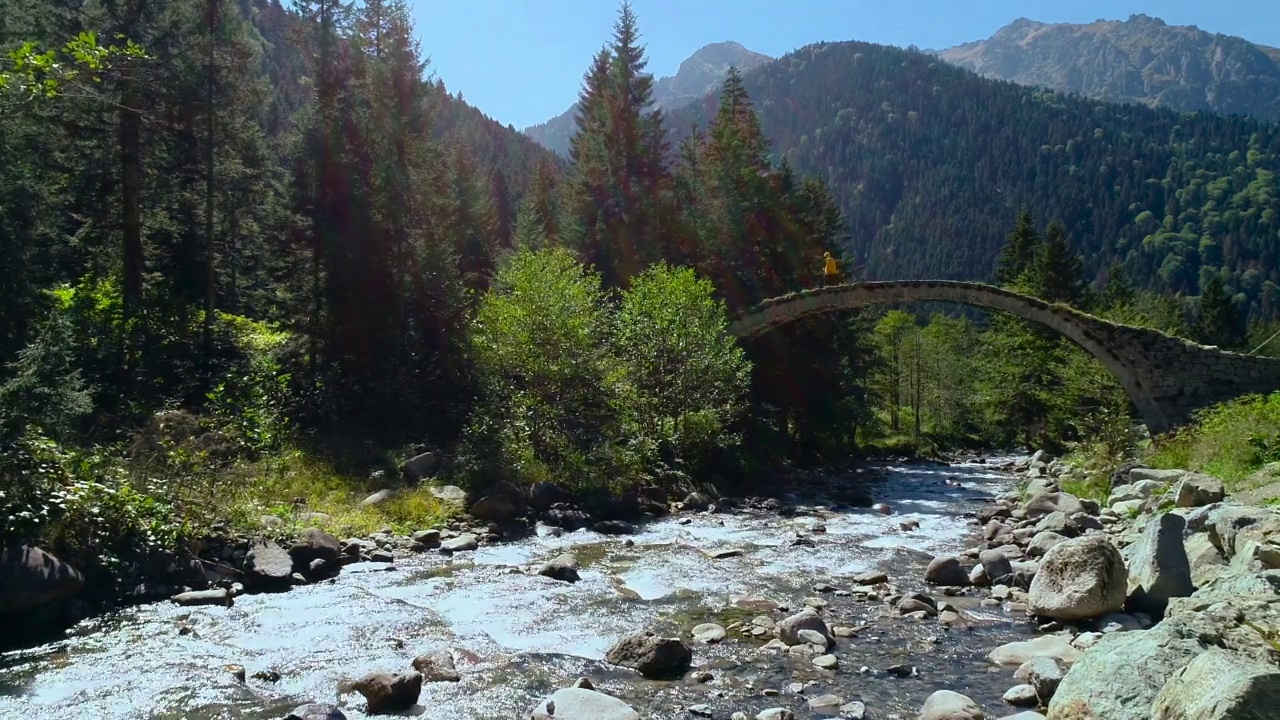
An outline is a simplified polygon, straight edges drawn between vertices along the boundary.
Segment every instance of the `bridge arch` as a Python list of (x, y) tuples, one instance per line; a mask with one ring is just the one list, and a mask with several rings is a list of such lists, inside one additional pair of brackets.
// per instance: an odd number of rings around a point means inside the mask
[[(1068, 338), (1098, 360), (1121, 384), (1142, 419), (1152, 432), (1162, 432), (1189, 414), (1162, 401), (1161, 388), (1153, 385), (1152, 364), (1141, 360), (1147, 352), (1160, 352), (1165, 342), (1217, 352), (1215, 348), (1205, 348), (1153, 331), (1115, 324), (1060, 305), (1056, 305), (986, 284), (954, 281), (881, 281), (856, 283), (805, 291), (765, 301), (731, 324), (729, 332), (742, 338), (756, 337), (783, 325), (811, 316), (881, 304), (930, 301), (949, 302), (1003, 311), (1049, 328)], [(1157, 335), (1161, 342), (1150, 348), (1142, 348), (1143, 340), (1155, 340)], [(1280, 385), (1280, 363), (1276, 363), (1275, 381)]]

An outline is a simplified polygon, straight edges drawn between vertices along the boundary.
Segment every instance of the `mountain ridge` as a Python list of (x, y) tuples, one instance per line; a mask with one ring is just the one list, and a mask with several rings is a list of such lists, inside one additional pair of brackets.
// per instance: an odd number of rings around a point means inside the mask
[(1171, 25), (1156, 17), (1136, 13), (1125, 20), (1097, 20), (1091, 23), (1042, 23), (1021, 16), (987, 38), (928, 53), (987, 77), (1115, 102), (1137, 102), (1182, 111), (1206, 111), (1222, 114), (1252, 115), (1269, 120), (1280, 119), (1280, 49), (1258, 45), (1242, 38), (1205, 31), (1194, 25)]

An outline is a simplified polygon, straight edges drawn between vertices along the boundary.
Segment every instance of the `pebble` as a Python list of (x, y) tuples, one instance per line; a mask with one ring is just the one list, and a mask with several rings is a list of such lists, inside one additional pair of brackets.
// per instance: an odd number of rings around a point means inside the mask
[(837, 658), (833, 655), (829, 654), (824, 654), (813, 659), (812, 664), (819, 668), (827, 670), (833, 670), (837, 668), (838, 664)]
[(689, 706), (688, 710), (690, 714), (701, 717), (712, 717), (712, 710), (710, 705), (704, 704)]

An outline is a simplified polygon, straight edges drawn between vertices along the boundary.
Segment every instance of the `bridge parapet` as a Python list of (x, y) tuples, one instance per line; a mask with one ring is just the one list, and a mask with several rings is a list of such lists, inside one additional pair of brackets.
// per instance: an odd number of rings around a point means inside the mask
[(1280, 391), (1280, 360), (1230, 352), (1184, 340), (1154, 330), (1115, 323), (1067, 307), (981, 283), (953, 281), (877, 281), (808, 290), (764, 301), (730, 325), (729, 332), (746, 339), (806, 317), (880, 304), (929, 301), (951, 302), (1006, 312), (1060, 332), (1095, 357), (1117, 378), (1152, 432), (1161, 432), (1187, 421), (1195, 410), (1248, 393)]

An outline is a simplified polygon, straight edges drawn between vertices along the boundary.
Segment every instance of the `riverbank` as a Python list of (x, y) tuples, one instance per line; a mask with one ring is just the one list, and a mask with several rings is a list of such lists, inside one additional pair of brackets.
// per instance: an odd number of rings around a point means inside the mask
[[(607, 535), (592, 527), (569, 530), (536, 519), (528, 536), (499, 539), (471, 524), (426, 536), (375, 535), (338, 546), (343, 572), (277, 593), (248, 593), (214, 605), (147, 604), (78, 628), (67, 640), (4, 660), (13, 683), (0, 692), (0, 708), (51, 713), (75, 705), (102, 717), (282, 717), (305, 700), (330, 705), (349, 718), (367, 717), (371, 706), (357, 686), (427, 718), (522, 718), (548, 697), (558, 704), (555, 718), (622, 718), (997, 717), (1041, 710), (1053, 718), (1142, 718), (1176, 676), (1213, 643), (1229, 649), (1231, 667), (1266, 667), (1265, 639), (1279, 601), (1268, 549), (1277, 520), (1271, 510), (1218, 501), (1212, 481), (1141, 469), (1119, 476), (1110, 504), (1076, 498), (1054, 487), (1075, 472), (1060, 463), (1028, 459), (864, 468), (861, 485), (882, 508), (859, 508), (823, 497), (829, 489), (855, 485), (856, 471), (813, 478), (817, 490), (697, 508), (671, 501), (675, 515), (634, 523), (632, 535)], [(1151, 607), (1151, 590), (1166, 593), (1181, 564), (1175, 533), (1192, 575), (1162, 616)], [(1120, 562), (1060, 563), (1072, 546), (1106, 542)], [(1042, 596), (1081, 598), (1085, 605), (1047, 606)], [(1259, 594), (1241, 607), (1242, 589)]]

